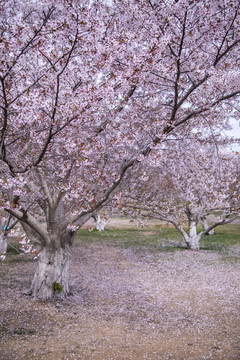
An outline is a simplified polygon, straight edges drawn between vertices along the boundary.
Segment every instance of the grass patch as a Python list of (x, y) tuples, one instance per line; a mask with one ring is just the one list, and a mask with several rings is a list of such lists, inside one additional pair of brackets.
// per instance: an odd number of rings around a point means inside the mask
[(8, 244), (6, 256), (4, 263), (14, 264), (15, 263), (25, 263), (31, 261), (35, 261), (32, 259), (32, 255), (30, 258), (29, 254), (25, 253), (21, 250), (21, 244), (15, 239), (10, 239), (8, 240)]
[(17, 243), (14, 243), (10, 242), (10, 245), (8, 242), (7, 253), (9, 255), (16, 255), (20, 253), (18, 252), (23, 252), (20, 249), (20, 245), (17, 241)]
[(34, 261), (29, 255), (30, 254), (24, 254), (21, 250), (21, 245), (18, 241), (10, 239), (8, 244), (6, 256), (4, 263), (12, 264), (23, 263)]
[(183, 242), (181, 236), (174, 228), (162, 228), (157, 231), (153, 229), (107, 229), (102, 232), (94, 231), (90, 232), (86, 230), (79, 230), (77, 238), (76, 245), (82, 245), (85, 243), (104, 243), (113, 246), (125, 248), (129, 248), (140, 251), (143, 250), (147, 250), (153, 252), (172, 252), (178, 250), (183, 250), (185, 246), (184, 241)]
[[(130, 248), (134, 250), (141, 251), (141, 250), (155, 252), (169, 252), (185, 250), (186, 246), (185, 242), (180, 233), (173, 227), (155, 225), (150, 228), (137, 229), (107, 229), (103, 232), (83, 230), (78, 231), (76, 245), (82, 245), (85, 243), (94, 243), (98, 244), (102, 243), (117, 247)], [(226, 252), (232, 246), (240, 245), (240, 225), (236, 223), (217, 227), (215, 231), (214, 235), (207, 235), (200, 241), (200, 248), (203, 250), (218, 251)], [(200, 227), (197, 231), (203, 231)]]
[(223, 261), (230, 264), (239, 264), (240, 262), (240, 256), (232, 256), (230, 255), (226, 256), (226, 255), (222, 257), (222, 261)]
[(206, 250), (222, 251), (226, 251), (229, 247), (240, 244), (240, 225), (238, 224), (228, 224), (226, 225), (217, 227), (215, 230), (214, 235), (207, 235), (202, 239), (200, 243), (201, 249)]
[(13, 330), (13, 334), (18, 335), (32, 335), (36, 334), (36, 330), (34, 329), (28, 329), (26, 328), (20, 327), (18, 328), (17, 328)]

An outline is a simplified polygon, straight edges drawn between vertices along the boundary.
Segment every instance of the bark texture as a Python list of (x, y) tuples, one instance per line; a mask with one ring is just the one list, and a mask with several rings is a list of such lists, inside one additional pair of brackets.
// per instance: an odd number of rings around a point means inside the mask
[(186, 213), (188, 220), (188, 230), (189, 228), (188, 234), (185, 238), (188, 248), (192, 250), (199, 250), (200, 246), (199, 242), (201, 238), (201, 235), (197, 233), (197, 227), (199, 220), (201, 216), (202, 209), (199, 207), (194, 208), (186, 207), (185, 213)]
[(56, 249), (58, 250), (44, 248), (41, 252), (39, 256), (38, 262), (37, 269), (32, 282), (30, 294), (35, 298), (44, 300), (48, 300), (57, 297), (64, 297), (69, 294), (69, 247), (65, 246), (64, 248)]
[(189, 249), (194, 250), (199, 250), (200, 248), (200, 243), (199, 245), (200, 237), (197, 233), (197, 222), (195, 221), (190, 221), (189, 219), (189, 234), (187, 242)]

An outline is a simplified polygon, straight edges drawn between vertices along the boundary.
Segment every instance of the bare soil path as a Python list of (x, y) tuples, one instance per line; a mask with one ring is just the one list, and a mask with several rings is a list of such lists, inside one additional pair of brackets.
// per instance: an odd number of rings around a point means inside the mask
[(72, 251), (71, 274), (72, 295), (65, 301), (56, 303), (36, 301), (21, 294), (29, 285), (36, 266), (35, 262), (19, 260), (0, 264), (0, 360), (67, 360), (74, 359), (85, 360), (89, 359), (98, 360), (199, 360), (203, 359), (214, 360), (240, 360), (240, 259), (236, 257), (232, 259), (216, 252), (201, 251), (197, 252), (181, 251), (158, 253), (138, 252), (105, 243), (89, 243), (76, 245)]

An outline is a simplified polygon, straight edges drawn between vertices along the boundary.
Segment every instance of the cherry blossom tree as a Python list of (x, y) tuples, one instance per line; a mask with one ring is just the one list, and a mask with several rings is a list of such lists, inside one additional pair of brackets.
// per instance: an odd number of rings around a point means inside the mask
[(217, 2), (180, 0), (176, 2), (132, 1), (60, 1), (55, 3), (50, 0), (25, 2), (9, 0), (1, 6), (1, 44), (0, 82), (1, 132), (0, 138), (1, 206), (12, 216), (21, 222), (27, 234), (41, 245), (38, 267), (31, 286), (31, 295), (47, 300), (55, 295), (65, 296), (69, 291), (68, 274), (70, 249), (78, 228), (117, 195), (118, 188), (130, 169), (147, 157), (157, 158), (157, 148), (170, 138), (174, 142), (177, 137), (193, 127), (203, 132), (212, 127), (227, 128), (229, 116), (234, 116), (236, 111), (233, 105), (239, 98), (239, 2), (235, 0), (221, 0)]
[[(120, 206), (125, 212), (136, 217), (161, 220), (172, 224), (181, 234), (186, 242), (188, 248), (192, 250), (199, 250), (202, 237), (210, 233), (215, 227), (229, 223), (240, 216), (239, 187), (239, 154), (229, 152), (225, 146), (223, 151), (214, 144), (202, 142), (195, 138), (185, 139), (169, 147), (164, 147), (160, 152), (157, 166), (147, 164), (134, 172), (125, 182), (127, 188), (126, 197), (123, 190)], [(220, 215), (212, 217), (211, 224), (207, 225), (206, 219), (217, 211)], [(201, 220), (204, 229), (198, 233), (197, 227)]]
[(94, 213), (92, 217), (95, 222), (95, 226), (96, 230), (101, 231), (99, 232), (104, 231), (105, 227), (106, 224), (109, 217), (107, 214), (107, 217), (103, 217), (97, 212), (98, 213)]

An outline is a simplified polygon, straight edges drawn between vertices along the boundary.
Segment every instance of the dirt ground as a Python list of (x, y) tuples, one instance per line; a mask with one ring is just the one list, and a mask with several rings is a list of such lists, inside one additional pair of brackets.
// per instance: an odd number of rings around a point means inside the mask
[(163, 253), (136, 251), (116, 246), (89, 242), (75, 246), (72, 251), (70, 284), (72, 289), (72, 295), (62, 302), (40, 302), (23, 295), (22, 291), (30, 285), (36, 263), (31, 261), (27, 262), (21, 260), (0, 264), (0, 360), (22, 359), (27, 360), (68, 360), (72, 359), (117, 360), (140, 360), (144, 359), (155, 360), (199, 360), (203, 359), (226, 360), (240, 359), (240, 255), (228, 256), (215, 252), (204, 251), (192, 252), (188, 250)]

